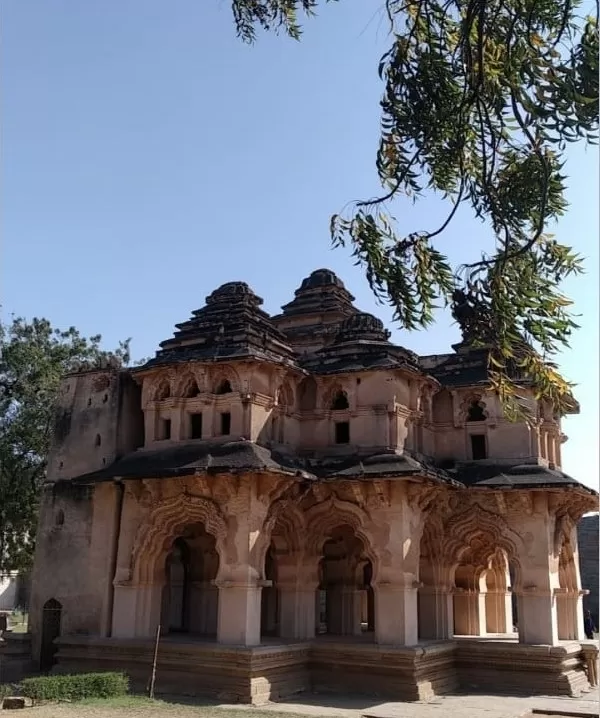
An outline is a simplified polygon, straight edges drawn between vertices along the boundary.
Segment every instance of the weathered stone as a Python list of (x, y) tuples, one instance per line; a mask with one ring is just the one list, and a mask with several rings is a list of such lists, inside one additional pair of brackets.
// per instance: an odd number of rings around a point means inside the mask
[(597, 495), (560, 470), (561, 425), (551, 408), (536, 401), (528, 385), (521, 388), (540, 420), (534, 426), (507, 422), (497, 396), (485, 390), (487, 352), (460, 345), (456, 353), (424, 358), (393, 344), (381, 321), (352, 307), (353, 299), (333, 272), (319, 269), (303, 282), (293, 301), (273, 320), (260, 307), (262, 302), (244, 282), (231, 282), (214, 291), (149, 362), (139, 368), (93, 367), (65, 377), (56, 409), (57, 424), (41, 506), (30, 613), (34, 660), (44, 672), (126, 668), (137, 686), (147, 683), (156, 636), (159, 640), (158, 691), (199, 693), (257, 704), (307, 689), (370, 692), (405, 700), (422, 699), (472, 683), (488, 685), (495, 670), (507, 691), (518, 691), (525, 673), (533, 689), (576, 694), (586, 683), (581, 590), (577, 568), (577, 520), (598, 505)]

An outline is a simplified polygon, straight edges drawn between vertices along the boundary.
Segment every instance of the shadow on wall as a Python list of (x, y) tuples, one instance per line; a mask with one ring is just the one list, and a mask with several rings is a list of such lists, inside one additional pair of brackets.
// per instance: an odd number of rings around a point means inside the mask
[(599, 581), (600, 577), (599, 566), (599, 514), (583, 517), (578, 526), (578, 540), (581, 586), (591, 592), (583, 598), (584, 610), (590, 610), (596, 626), (600, 624), (599, 609)]

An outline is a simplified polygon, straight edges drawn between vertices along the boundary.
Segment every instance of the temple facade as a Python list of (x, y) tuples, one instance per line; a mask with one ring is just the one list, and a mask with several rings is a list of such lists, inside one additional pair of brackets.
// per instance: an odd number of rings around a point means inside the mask
[(581, 582), (578, 564), (577, 523), (584, 513), (598, 509), (598, 495), (561, 471), (561, 444), (566, 440), (553, 407), (537, 399), (524, 379), (521, 390), (534, 418), (526, 424), (506, 421), (497, 397), (487, 390), (487, 351), (470, 345), (469, 336), (449, 354), (422, 357), (391, 343), (380, 319), (359, 311), (340, 279), (330, 270), (317, 270), (305, 279), (279, 315), (271, 317), (261, 309), (262, 300), (242, 281), (217, 288), (146, 364), (135, 368), (82, 366), (64, 378), (56, 411), (53, 444), (43, 496), (29, 616), (34, 658), (42, 670), (126, 669), (140, 686), (147, 682), (155, 639), (159, 636), (158, 690), (213, 694), (223, 699), (259, 702), (310, 689), (375, 693), (398, 699), (416, 699), (470, 685), (515, 690), (526, 680), (529, 691), (576, 693), (586, 688)]

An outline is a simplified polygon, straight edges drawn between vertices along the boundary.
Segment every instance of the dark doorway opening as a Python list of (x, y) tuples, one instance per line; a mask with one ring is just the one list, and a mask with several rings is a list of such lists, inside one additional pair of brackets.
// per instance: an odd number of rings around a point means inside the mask
[(40, 660), (40, 669), (42, 673), (46, 673), (51, 670), (56, 661), (55, 656), (57, 651), (57, 647), (55, 641), (60, 635), (61, 627), (62, 605), (56, 599), (50, 599), (44, 604), (42, 614), (42, 634)]

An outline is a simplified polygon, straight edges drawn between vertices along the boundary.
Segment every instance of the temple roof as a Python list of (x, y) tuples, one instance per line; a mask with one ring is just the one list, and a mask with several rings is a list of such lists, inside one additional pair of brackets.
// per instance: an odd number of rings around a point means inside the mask
[(91, 483), (121, 479), (148, 478), (169, 478), (203, 473), (210, 474), (245, 472), (253, 471), (282, 474), (308, 480), (327, 480), (344, 479), (369, 480), (379, 478), (404, 478), (409, 475), (433, 479), (458, 486), (457, 482), (442, 471), (433, 468), (405, 454), (378, 449), (371, 454), (350, 454), (334, 456), (314, 456), (283, 453), (246, 440), (214, 441), (209, 440), (173, 444), (155, 449), (140, 449), (128, 454), (104, 469), (72, 479), (77, 483)]
[(282, 313), (272, 318), (274, 323), (284, 332), (286, 337), (296, 349), (302, 351), (311, 350), (315, 345), (322, 346), (331, 342), (337, 333), (340, 322), (357, 311), (353, 304), (354, 298), (346, 289), (343, 283), (332, 270), (319, 269), (303, 280), (300, 287), (295, 291), (295, 299), (282, 307)]
[(465, 353), (456, 353), (432, 357), (419, 357), (419, 363), (422, 369), (439, 381), (442, 385), (450, 387), (473, 386), (484, 384), (489, 384), (488, 359), (488, 349), (472, 349)]
[(248, 358), (278, 362), (293, 362), (293, 353), (284, 336), (272, 323), (268, 314), (260, 308), (262, 301), (245, 282), (231, 282), (223, 285), (206, 297), (206, 306), (193, 312), (190, 320), (176, 325), (177, 330), (172, 338), (162, 342), (155, 358), (144, 365), (144, 369), (152, 366), (182, 361), (212, 361)]
[(492, 489), (504, 489), (511, 488), (520, 489), (543, 488), (577, 488), (588, 489), (584, 485), (560, 470), (548, 468), (538, 464), (531, 463), (508, 465), (491, 461), (463, 462), (457, 462), (451, 467), (444, 466), (444, 470), (447, 474), (467, 487), (483, 487)]
[(354, 298), (346, 289), (342, 281), (333, 271), (326, 269), (317, 269), (311, 275), (303, 280), (300, 287), (295, 291), (295, 298), (290, 302), (282, 307), (282, 315), (277, 315), (274, 320), (293, 315), (322, 314), (332, 312), (345, 316), (356, 311), (352, 304)]
[(416, 354), (389, 342), (390, 332), (385, 329), (381, 320), (368, 313), (356, 312), (341, 323), (333, 343), (324, 347), (314, 354), (304, 358), (300, 362), (302, 367), (309, 371), (321, 374), (326, 374), (375, 369), (405, 368), (414, 371), (420, 371)]
[(148, 478), (153, 479), (180, 477), (201, 474), (213, 475), (227, 473), (261, 472), (281, 474), (309, 481), (400, 479), (412, 477), (438, 481), (457, 488), (463, 487), (495, 490), (522, 489), (578, 488), (596, 496), (595, 492), (561, 471), (536, 464), (517, 464), (509, 465), (491, 460), (474, 462), (450, 462), (435, 466), (422, 458), (390, 450), (374, 449), (371, 453), (361, 452), (344, 454), (310, 453), (289, 453), (241, 439), (230, 441), (215, 440), (179, 442), (151, 449), (139, 449), (124, 456), (106, 468), (74, 478), (74, 484), (89, 484), (120, 479)]

